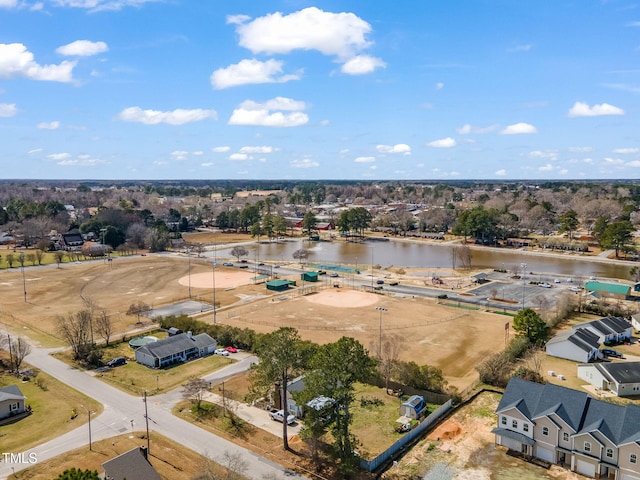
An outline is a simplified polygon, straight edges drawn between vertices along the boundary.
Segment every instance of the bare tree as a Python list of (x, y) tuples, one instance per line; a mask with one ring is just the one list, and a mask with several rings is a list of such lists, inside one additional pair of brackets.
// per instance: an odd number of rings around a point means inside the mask
[(452, 246), (450, 252), (452, 267), (454, 270), (457, 266), (458, 254), (458, 248), (460, 248), (456, 246)]
[(83, 359), (91, 348), (91, 313), (87, 310), (83, 310), (74, 314), (70, 314), (65, 317), (60, 316), (56, 319), (58, 330), (61, 335), (70, 346), (74, 354), (74, 359)]
[(183, 385), (182, 394), (183, 398), (191, 401), (196, 407), (199, 410), (205, 395), (209, 389), (209, 383), (204, 380), (200, 378), (195, 378)]
[(140, 315), (151, 310), (152, 308), (151, 306), (141, 301), (131, 303), (127, 312), (128, 315), (137, 315), (137, 323), (140, 323)]
[(12, 357), (16, 375), (19, 375), (21, 365), (24, 359), (31, 351), (31, 347), (24, 337), (19, 337), (13, 341), (9, 340), (9, 346), (10, 352)]
[(105, 345), (109, 346), (110, 337), (111, 337), (113, 329), (113, 323), (111, 319), (106, 310), (102, 310), (95, 319), (95, 325), (96, 331), (105, 341)]
[(458, 255), (460, 259), (462, 268), (470, 271), (472, 264), (472, 251), (470, 247), (466, 245), (463, 245), (459, 247)]
[(381, 347), (381, 357), (379, 361), (378, 367), (385, 380), (386, 393), (389, 394), (389, 383), (396, 369), (397, 362), (399, 358), (400, 354), (404, 347), (404, 341), (402, 337), (396, 334), (383, 335)]
[(226, 480), (243, 480), (248, 469), (248, 463), (239, 452), (232, 453), (225, 451), (220, 459), (219, 463), (227, 469)]
[(299, 260), (300, 264), (302, 265), (304, 261), (308, 258), (309, 254), (308, 250), (303, 249), (299, 249), (295, 251), (294, 251), (292, 255), (293, 259)]
[(248, 251), (245, 247), (241, 246), (235, 246), (230, 252), (231, 255), (236, 257), (238, 261), (240, 261), (240, 257), (244, 257), (248, 255)]
[(9, 268), (13, 268), (13, 266), (15, 262), (15, 255), (12, 253), (8, 253), (5, 258)]

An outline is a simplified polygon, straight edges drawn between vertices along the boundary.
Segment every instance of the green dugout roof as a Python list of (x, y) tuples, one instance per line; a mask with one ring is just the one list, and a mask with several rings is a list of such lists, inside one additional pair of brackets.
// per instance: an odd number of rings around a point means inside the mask
[(585, 290), (604, 292), (621, 295), (628, 295), (631, 287), (628, 285), (607, 283), (595, 281), (590, 281), (585, 284)]

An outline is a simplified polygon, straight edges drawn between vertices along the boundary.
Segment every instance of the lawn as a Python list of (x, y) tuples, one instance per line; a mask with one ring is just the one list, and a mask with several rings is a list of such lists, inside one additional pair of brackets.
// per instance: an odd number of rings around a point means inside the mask
[[(97, 413), (102, 412), (102, 405), (40, 371), (36, 377), (26, 382), (5, 373), (0, 373), (0, 388), (15, 383), (27, 398), (27, 405), (32, 407), (33, 414), (14, 423), (0, 427), (0, 432), (2, 451), (7, 452), (19, 452), (57, 437), (86, 423), (88, 415), (82, 415), (86, 408)], [(79, 415), (72, 419), (74, 408)], [(29, 365), (23, 365), (23, 369), (28, 369)]]
[[(20, 472), (11, 477), (20, 480), (50, 480), (67, 469), (73, 468), (97, 470), (99, 474), (103, 472), (101, 464), (125, 452), (137, 447), (148, 445), (143, 433), (136, 432), (136, 435), (126, 434), (93, 443), (93, 450), (89, 451), (87, 446), (64, 454)], [(190, 480), (202, 473), (206, 464), (212, 464), (196, 453), (154, 432), (151, 437), (149, 461), (164, 480)], [(216, 478), (228, 478), (225, 469), (219, 465), (213, 465)], [(223, 456), (220, 451), (214, 460)], [(241, 480), (247, 477), (232, 477)]]
[[(118, 357), (125, 357), (129, 362), (125, 365), (101, 371), (96, 370), (95, 377), (104, 381), (128, 393), (139, 395), (145, 390), (150, 394), (156, 394), (171, 390), (185, 383), (190, 379), (203, 376), (226, 366), (234, 361), (228, 357), (214, 355), (194, 360), (165, 369), (152, 369), (135, 362), (135, 355), (133, 350), (126, 341), (117, 343), (104, 347), (103, 362)], [(78, 366), (73, 362), (71, 352), (67, 350), (53, 354), (59, 359), (73, 366)], [(167, 337), (165, 332), (154, 332), (149, 334), (160, 338)]]

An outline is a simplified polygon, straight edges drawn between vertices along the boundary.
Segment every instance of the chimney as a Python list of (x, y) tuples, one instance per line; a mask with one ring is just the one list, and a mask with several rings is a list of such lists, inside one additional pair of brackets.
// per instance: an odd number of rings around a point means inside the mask
[(189, 331), (187, 332), (187, 336), (190, 340), (191, 339), (193, 338), (192, 333), (193, 332)]
[(148, 455), (147, 448), (143, 446), (141, 446), (139, 447), (140, 451), (145, 459), (148, 460)]

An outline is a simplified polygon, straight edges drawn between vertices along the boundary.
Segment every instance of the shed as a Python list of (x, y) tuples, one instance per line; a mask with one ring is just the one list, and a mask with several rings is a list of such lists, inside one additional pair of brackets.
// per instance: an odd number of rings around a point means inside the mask
[(178, 328), (174, 327), (170, 327), (167, 331), (169, 336), (174, 336), (184, 332)]
[[(267, 290), (278, 291), (283, 291), (288, 290), (289, 286), (290, 286), (291, 282), (287, 280), (277, 279), (279, 280), (266, 281), (266, 286)], [(295, 282), (292, 283), (295, 285)]]
[(594, 281), (589, 281), (584, 285), (585, 290), (596, 292), (599, 296), (607, 298), (626, 299), (630, 294), (631, 286), (629, 285), (614, 283), (609, 283)]
[(301, 274), (301, 278), (303, 281), (310, 282), (317, 282), (319, 279), (319, 273), (317, 272), (304, 272)]
[(419, 418), (426, 405), (424, 397), (417, 395), (413, 395), (405, 402), (401, 404), (400, 411), (400, 415), (411, 419), (415, 419)]

